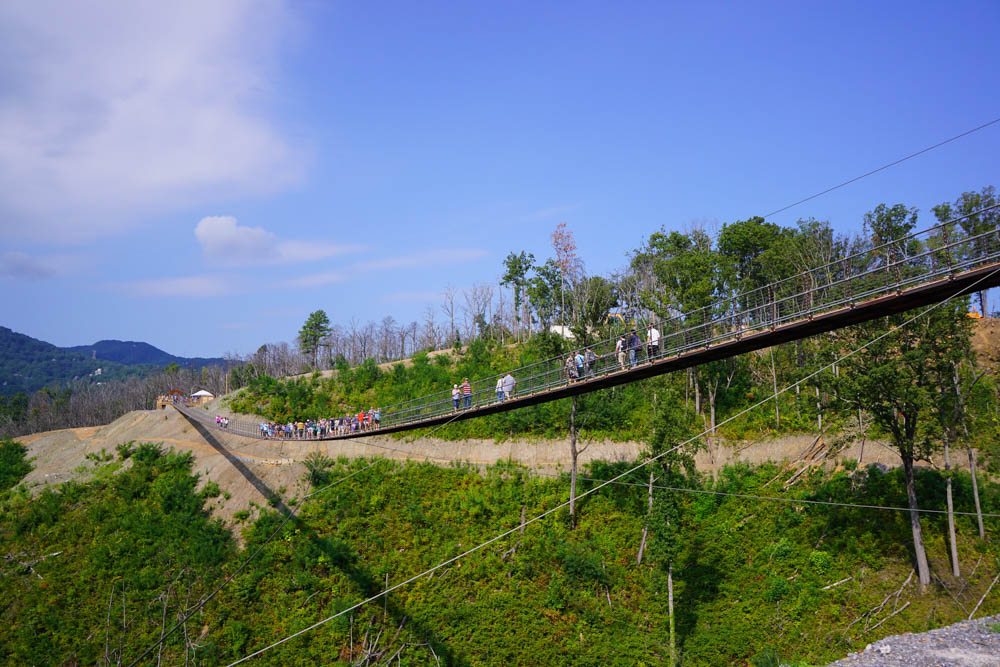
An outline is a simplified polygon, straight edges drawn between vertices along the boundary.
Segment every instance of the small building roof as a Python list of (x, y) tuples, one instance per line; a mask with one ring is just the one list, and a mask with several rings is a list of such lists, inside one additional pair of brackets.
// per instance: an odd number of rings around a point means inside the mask
[(211, 393), (205, 390), (201, 390), (191, 395), (193, 396), (191, 397), (214, 397), (214, 394)]

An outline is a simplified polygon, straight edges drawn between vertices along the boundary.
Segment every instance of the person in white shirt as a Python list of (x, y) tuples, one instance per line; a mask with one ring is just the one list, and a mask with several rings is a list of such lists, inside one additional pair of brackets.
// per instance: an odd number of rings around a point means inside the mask
[(660, 340), (660, 332), (654, 327), (652, 323), (649, 323), (647, 329), (647, 338), (646, 342), (647, 360), (651, 361), (659, 354)]
[(499, 377), (496, 383), (496, 388), (497, 402), (500, 403), (504, 401), (505, 395), (504, 397), (503, 377)]
[(516, 385), (516, 380), (509, 371), (503, 378), (503, 388), (506, 400), (513, 399)]

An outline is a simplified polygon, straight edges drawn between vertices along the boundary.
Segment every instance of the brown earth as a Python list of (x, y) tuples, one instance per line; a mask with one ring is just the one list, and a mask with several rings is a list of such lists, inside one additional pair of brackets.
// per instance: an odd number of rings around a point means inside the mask
[[(303, 479), (306, 469), (301, 460), (314, 451), (332, 458), (381, 457), (389, 459), (423, 461), (442, 465), (463, 462), (482, 467), (510, 460), (545, 473), (567, 470), (570, 449), (567, 440), (517, 440), (500, 443), (488, 440), (447, 441), (421, 437), (410, 441), (381, 436), (341, 441), (261, 441), (195, 425), (172, 409), (160, 411), (133, 411), (106, 426), (59, 430), (21, 437), (35, 468), (24, 481), (35, 490), (72, 479), (88, 480), (100, 465), (87, 454), (114, 453), (117, 445), (131, 441), (159, 443), (195, 455), (194, 470), (202, 475), (202, 483), (213, 480), (228, 494), (211, 501), (214, 514), (229, 522), (237, 512), (251, 508), (251, 502), (263, 507), (276, 494), (286, 501), (301, 497), (309, 489)], [(823, 441), (807, 434), (755, 442), (717, 443), (695, 455), (699, 469), (712, 472), (729, 463), (789, 462), (789, 469), (781, 478), (782, 483), (805, 465), (836, 465), (836, 460), (851, 459), (856, 461), (862, 453), (860, 443), (854, 442), (833, 457), (827, 456)], [(641, 454), (644, 445), (634, 442), (620, 443), (604, 442), (581, 443), (581, 464), (596, 460), (633, 461)], [(886, 467), (898, 465), (898, 458), (885, 444), (869, 441), (864, 445), (862, 465), (879, 464)], [(960, 465), (964, 457), (956, 456)]]
[[(499, 443), (489, 440), (444, 441), (432, 438), (398, 440), (385, 436), (343, 441), (309, 442), (260, 441), (194, 425), (171, 408), (164, 411), (133, 411), (105, 426), (68, 429), (34, 434), (17, 438), (27, 446), (35, 468), (24, 480), (37, 489), (71, 479), (85, 480), (94, 474), (97, 463), (86, 456), (104, 451), (113, 455), (117, 445), (127, 442), (159, 442), (179, 450), (191, 451), (195, 458), (195, 471), (202, 474), (202, 482), (215, 481), (229, 496), (215, 499), (212, 509), (221, 518), (229, 522), (235, 513), (250, 508), (252, 503), (265, 506), (275, 494), (287, 500), (299, 497), (308, 489), (302, 478), (306, 468), (300, 461), (314, 451), (330, 457), (382, 457), (391, 459), (424, 461), (444, 465), (459, 461), (482, 467), (505, 461), (517, 462), (536, 470), (552, 472), (568, 469), (569, 451), (568, 440), (517, 440)], [(852, 442), (833, 456), (828, 453), (828, 441), (807, 434), (750, 442), (716, 442), (695, 456), (698, 469), (712, 472), (729, 463), (787, 462), (788, 472), (781, 479), (782, 483), (803, 467), (821, 465), (830, 467), (850, 458), (864, 466), (875, 464), (887, 467), (899, 466), (898, 456), (882, 441)], [(613, 443), (607, 441), (588, 443), (579, 458), (581, 464), (595, 460), (632, 461), (640, 455), (645, 446), (637, 442)], [(1000, 320), (984, 319), (975, 321), (973, 345), (981, 359), (995, 369), (1000, 355)], [(205, 406), (211, 413), (245, 420), (249, 416), (230, 413), (224, 396)], [(969, 468), (965, 450), (952, 453), (955, 467)]]

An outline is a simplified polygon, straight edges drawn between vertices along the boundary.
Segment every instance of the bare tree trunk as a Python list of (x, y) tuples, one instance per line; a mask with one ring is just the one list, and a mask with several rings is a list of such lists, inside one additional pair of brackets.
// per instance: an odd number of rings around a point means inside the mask
[(914, 481), (913, 461), (912, 456), (901, 455), (906, 481), (906, 486), (910, 515), (913, 544), (921, 590), (925, 589), (930, 582), (930, 577), (928, 563), (922, 537), (922, 533)]
[(575, 423), (575, 418), (577, 407), (577, 396), (573, 396), (570, 419), (570, 441), (571, 463), (571, 476), (569, 508), (571, 523), (571, 528), (575, 529), (576, 525), (576, 515), (575, 510), (577, 471), (577, 464), (578, 456)]
[(817, 402), (816, 400), (817, 416), (818, 423), (817, 427), (819, 431), (822, 431), (822, 403), (820, 399), (820, 390), (818, 386), (815, 387)]
[(777, 385), (776, 366), (774, 356), (774, 348), (770, 347), (770, 359), (772, 379), (772, 385), (776, 422), (776, 428), (780, 428), (780, 415), (779, 400)]
[(694, 390), (695, 394), (694, 398), (695, 402), (695, 410), (696, 414), (701, 414), (701, 405), (700, 384), (698, 380), (697, 368), (692, 368)]
[(673, 597), (672, 562), (668, 566), (667, 570), (668, 580), (668, 600), (669, 622), (670, 658), (670, 667), (675, 667), (677, 663), (675, 623)]
[(983, 520), (978, 488), (975, 458), (975, 452), (970, 443), (967, 447), (970, 467), (970, 471), (972, 482), (973, 493), (978, 525), (978, 531), (980, 539), (985, 539)]
[(648, 493), (648, 500), (647, 515), (642, 534), (637, 560), (637, 565), (641, 565), (648, 534), (649, 520), (653, 506), (653, 491), (654, 475), (652, 469), (649, 474)]
[(862, 412), (860, 406), (858, 408), (858, 424), (859, 432), (861, 436), (861, 444), (857, 463), (860, 468), (862, 462), (865, 443), (866, 435), (864, 431), (862, 417)]
[(978, 529), (980, 540), (985, 538), (981, 507), (978, 490), (978, 486), (975, 462), (975, 453), (972, 447), (967, 426), (965, 421), (963, 407), (964, 403), (957, 364), (953, 364), (953, 383), (956, 396), (956, 420), (961, 426), (966, 439), (969, 461), (971, 478), (978, 525)]
[(960, 576), (960, 569), (957, 549), (954, 516), (952, 489), (952, 480), (950, 474), (950, 464), (949, 443), (951, 439), (951, 429), (945, 429), (944, 450), (944, 458), (946, 477), (946, 493), (947, 515), (949, 539), (953, 573), (956, 578)]

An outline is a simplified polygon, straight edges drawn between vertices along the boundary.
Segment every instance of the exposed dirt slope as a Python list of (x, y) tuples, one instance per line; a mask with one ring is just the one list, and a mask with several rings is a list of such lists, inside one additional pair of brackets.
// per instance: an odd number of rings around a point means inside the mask
[[(116, 446), (129, 441), (156, 442), (193, 453), (196, 463), (195, 470), (203, 475), (203, 480), (214, 480), (230, 497), (218, 497), (213, 510), (226, 521), (252, 504), (264, 505), (276, 494), (287, 500), (301, 496), (305, 492), (303, 459), (314, 450), (332, 458), (377, 457), (426, 461), (447, 466), (456, 460), (482, 466), (513, 460), (535, 469), (550, 471), (565, 470), (569, 459), (568, 441), (512, 441), (501, 443), (478, 440), (455, 442), (424, 438), (408, 441), (381, 436), (348, 441), (306, 442), (260, 441), (194, 425), (173, 409), (162, 411), (133, 411), (106, 426), (51, 431), (19, 438), (28, 448), (35, 468), (24, 481), (38, 487), (74, 479), (86, 479), (98, 465), (86, 454), (115, 453)], [(802, 461), (790, 467), (787, 478), (804, 465), (831, 465), (831, 459), (824, 456), (814, 437), (805, 435), (725, 446), (717, 444), (695, 457), (699, 468), (711, 471), (731, 462)], [(644, 447), (638, 443), (590, 442), (580, 457), (581, 464), (594, 460), (635, 460)], [(868, 442), (864, 448), (862, 464), (896, 465), (899, 459), (883, 444)], [(841, 452), (838, 457), (857, 460), (860, 450), (857, 442)]]

